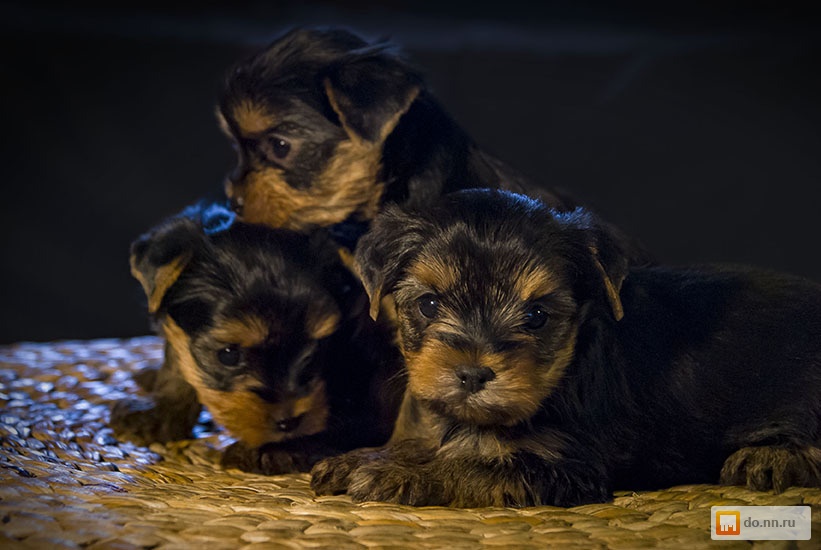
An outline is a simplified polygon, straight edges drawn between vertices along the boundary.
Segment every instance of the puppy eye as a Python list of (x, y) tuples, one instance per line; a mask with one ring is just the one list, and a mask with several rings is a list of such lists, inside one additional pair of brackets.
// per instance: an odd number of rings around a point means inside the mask
[(528, 310), (525, 315), (524, 327), (530, 330), (535, 330), (543, 327), (547, 321), (548, 313), (545, 307), (539, 304), (533, 304)]
[(437, 315), (439, 307), (439, 300), (437, 296), (429, 293), (422, 296), (417, 300), (420, 313), (425, 317), (432, 320)]
[(291, 146), (290, 142), (284, 139), (277, 136), (273, 136), (269, 141), (273, 155), (277, 160), (283, 160), (287, 157), (291, 150)]
[(239, 364), (241, 357), (241, 352), (240, 347), (236, 344), (229, 344), (217, 351), (217, 358), (223, 365), (233, 367)]

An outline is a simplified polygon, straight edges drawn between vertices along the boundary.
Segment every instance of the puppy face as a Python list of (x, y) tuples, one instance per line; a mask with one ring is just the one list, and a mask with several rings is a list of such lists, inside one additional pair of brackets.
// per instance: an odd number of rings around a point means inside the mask
[(578, 326), (592, 299), (610, 307), (603, 278), (609, 278), (593, 250), (592, 232), (585, 228), (590, 219), (578, 214), (556, 218), (538, 202), (505, 192), (471, 191), (450, 195), (439, 207), (425, 213), (390, 209), (376, 219), (372, 230), (361, 243), (357, 255), (358, 267), (373, 300), (391, 292), (397, 307), (401, 348), (408, 368), (410, 390), (415, 397), (443, 415), (474, 425), (512, 425), (531, 417), (560, 382), (574, 354)]
[(354, 284), (339, 262), (331, 245), (301, 235), (238, 223), (223, 231), (208, 236), (190, 219), (180, 218), (138, 241), (132, 248), (132, 268), (149, 295), (149, 304), (177, 358), (182, 376), (196, 389), (199, 398), (216, 420), (235, 436), (253, 446), (314, 434), (325, 430), (328, 414), (328, 404), (322, 368), (334, 356), (327, 349), (342, 321), (340, 310), (346, 287)]
[(347, 32), (299, 30), (287, 34), (247, 61), (237, 66), (227, 78), (226, 87), (217, 111), (219, 125), (237, 151), (238, 164), (226, 181), (226, 193), (244, 221), (299, 230), (314, 226), (334, 225), (351, 217), (363, 220), (371, 219), (377, 212), (384, 189), (380, 176), (382, 145), (419, 93), (419, 77), (397, 58)]
[(424, 248), (409, 266), (394, 295), (400, 320), (402, 348), (409, 370), (409, 386), (414, 395), (447, 415), (475, 424), (511, 424), (532, 416), (559, 380), (572, 357), (576, 331), (577, 305), (566, 283), (566, 275), (560, 267), (542, 263), (525, 250), (500, 250), (489, 243), (476, 243), (457, 235), (441, 235)]

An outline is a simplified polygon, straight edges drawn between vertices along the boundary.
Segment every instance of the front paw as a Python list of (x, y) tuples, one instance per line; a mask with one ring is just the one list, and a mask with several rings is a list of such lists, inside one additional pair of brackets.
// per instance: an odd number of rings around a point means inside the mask
[(445, 499), (443, 486), (434, 473), (421, 465), (404, 465), (388, 460), (384, 460), (365, 464), (351, 473), (349, 482), (348, 493), (355, 502), (376, 501), (415, 506), (448, 505)]
[(340, 455), (327, 458), (316, 463), (311, 471), (311, 487), (317, 495), (329, 495), (345, 493), (349, 489), (351, 475), (354, 471), (365, 463), (379, 456), (379, 449), (359, 449)]
[(813, 447), (799, 448), (791, 448), (771, 446), (744, 447), (731, 455), (724, 463), (720, 476), (721, 483), (728, 485), (746, 485), (750, 490), (765, 491), (771, 489), (776, 493), (781, 493), (792, 485), (810, 487), (821, 486), (821, 449)]
[(223, 468), (236, 468), (246, 472), (267, 475), (275, 475), (307, 471), (309, 467), (309, 458), (303, 454), (295, 451), (278, 448), (276, 444), (270, 444), (259, 447), (251, 447), (239, 440), (227, 448), (223, 455), (221, 463)]
[(117, 435), (141, 445), (147, 445), (153, 442), (166, 442), (186, 439), (191, 437), (192, 423), (182, 420), (177, 411), (168, 409), (153, 400), (144, 398), (131, 398), (117, 401), (112, 408), (110, 418), (110, 425)]

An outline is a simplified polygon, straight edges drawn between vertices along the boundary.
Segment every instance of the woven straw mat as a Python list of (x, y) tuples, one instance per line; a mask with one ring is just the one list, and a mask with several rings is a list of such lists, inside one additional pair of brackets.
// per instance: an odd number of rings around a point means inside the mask
[[(437, 507), (418, 508), (380, 503), (355, 504), (346, 496), (316, 497), (309, 488), (309, 475), (260, 476), (219, 467), (219, 454), (232, 440), (205, 421), (199, 425), (196, 439), (148, 448), (117, 440), (107, 426), (110, 402), (139, 392), (131, 374), (161, 361), (163, 347), (156, 337), (130, 339), (26, 343), (0, 347), (0, 548), (266, 548), (474, 548), (482, 546), (501, 548), (697, 548), (719, 546), (723, 548), (821, 548), (821, 490), (792, 488), (780, 495), (748, 491), (739, 487), (692, 485), (645, 493), (618, 492), (612, 502), (565, 509), (552, 507), (461, 509)], [(753, 505), (813, 505), (813, 540), (797, 542), (769, 541), (710, 541), (710, 506), (715, 505)]]

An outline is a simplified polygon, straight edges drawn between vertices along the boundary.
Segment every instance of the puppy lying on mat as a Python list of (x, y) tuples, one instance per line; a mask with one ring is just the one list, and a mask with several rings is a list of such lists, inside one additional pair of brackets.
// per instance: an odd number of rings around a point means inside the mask
[(373, 302), (390, 293), (396, 302), (400, 343), (408, 371), (408, 390), (392, 440), (385, 447), (359, 450), (319, 462), (312, 471), (312, 486), (318, 494), (349, 493), (356, 501), (377, 500), (416, 505), (488, 506), (571, 505), (607, 501), (613, 489), (648, 489), (687, 483), (747, 484), (751, 489), (781, 491), (792, 485), (821, 487), (821, 286), (799, 278), (742, 267), (629, 268), (625, 253), (589, 212), (558, 213), (525, 196), (491, 190), (466, 190), (443, 198), (435, 208), (415, 210), (390, 207), (378, 217), (357, 250), (357, 265)]
[(144, 442), (189, 438), (203, 404), (215, 419), (240, 441), (225, 452), (224, 465), (269, 474), (308, 470), (318, 458), (362, 446), (381, 444), (388, 440), (404, 386), (396, 375), (401, 364), (388, 328), (373, 322), (367, 314), (367, 298), (360, 284), (340, 260), (332, 240), (321, 232), (308, 235), (235, 222), (231, 212), (214, 204), (192, 208), (136, 240), (131, 249), (132, 272), (146, 291), (148, 307), (167, 343), (164, 364), (145, 385), (151, 392), (151, 399), (119, 401), (112, 411), (112, 423), (117, 432)]

